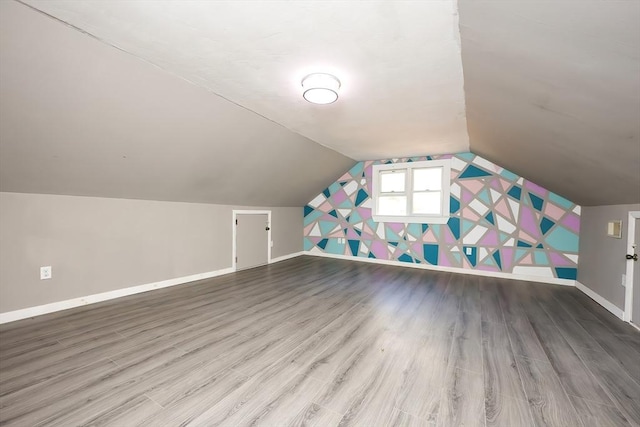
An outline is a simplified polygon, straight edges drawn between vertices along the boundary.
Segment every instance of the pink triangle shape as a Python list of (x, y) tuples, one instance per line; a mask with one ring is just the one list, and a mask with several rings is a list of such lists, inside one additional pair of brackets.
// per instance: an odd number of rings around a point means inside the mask
[(437, 240), (434, 235), (431, 229), (430, 229), (424, 234), (423, 241), (429, 243), (437, 243)]
[(496, 203), (495, 208), (496, 209), (498, 213), (502, 214), (505, 218), (511, 220), (512, 218), (510, 211), (505, 201), (505, 199), (501, 199)]
[(478, 180), (462, 180), (461, 179), (460, 184), (469, 190), (474, 194), (476, 194), (480, 192), (484, 186), (484, 183)]
[(527, 254), (519, 263), (525, 265), (531, 265), (533, 264), (531, 256), (531, 254)]

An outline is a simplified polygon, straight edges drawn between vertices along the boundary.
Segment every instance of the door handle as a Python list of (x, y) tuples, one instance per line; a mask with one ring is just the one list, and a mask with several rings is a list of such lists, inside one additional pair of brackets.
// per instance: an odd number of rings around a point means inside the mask
[(265, 229), (267, 231), (271, 230), (269, 229), (271, 228), (267, 226)]
[(629, 260), (638, 261), (638, 254), (629, 255), (631, 254), (626, 254), (626, 259)]

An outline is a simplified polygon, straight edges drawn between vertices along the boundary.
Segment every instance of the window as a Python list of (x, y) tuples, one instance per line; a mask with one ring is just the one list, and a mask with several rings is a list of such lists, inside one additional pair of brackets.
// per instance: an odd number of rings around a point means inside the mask
[(449, 218), (450, 168), (450, 159), (402, 163), (373, 165), (372, 187), (373, 199), (373, 220), (380, 222), (431, 223), (446, 223)]

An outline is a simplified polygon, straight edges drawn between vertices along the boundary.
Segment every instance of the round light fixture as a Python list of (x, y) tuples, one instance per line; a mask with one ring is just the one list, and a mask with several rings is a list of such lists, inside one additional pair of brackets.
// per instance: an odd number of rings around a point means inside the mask
[(338, 90), (340, 87), (340, 81), (335, 76), (324, 73), (315, 73), (309, 75), (302, 79), (303, 95), (304, 99), (315, 104), (329, 104), (335, 102), (338, 98)]

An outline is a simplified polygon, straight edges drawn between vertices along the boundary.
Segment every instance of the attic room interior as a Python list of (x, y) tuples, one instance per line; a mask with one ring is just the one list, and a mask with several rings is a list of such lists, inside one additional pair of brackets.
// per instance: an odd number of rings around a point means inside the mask
[(0, 424), (10, 426), (192, 426), (640, 426), (640, 57), (640, 1), (498, 0), (354, 1), (1, 0), (0, 5)]

